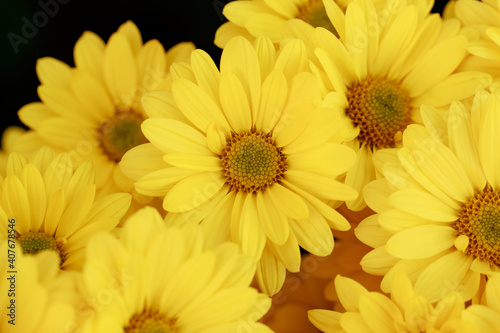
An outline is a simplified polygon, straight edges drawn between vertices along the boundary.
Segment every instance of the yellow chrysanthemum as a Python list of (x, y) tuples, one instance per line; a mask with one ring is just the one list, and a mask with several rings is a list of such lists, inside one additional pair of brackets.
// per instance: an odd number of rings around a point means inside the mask
[(67, 326), (67, 320), (73, 322), (76, 318), (77, 306), (83, 301), (77, 292), (75, 285), (76, 280), (74, 272), (60, 271), (59, 266), (59, 256), (52, 252), (46, 251), (36, 256), (23, 255), (19, 248), (19, 244), (16, 244), (12, 241), (0, 240), (1, 259), (0, 264), (0, 289), (2, 293), (0, 300), (0, 305), (2, 309), (0, 313), (0, 332), (21, 333), (37, 332), (42, 333), (64, 332), (73, 333), (75, 326)]
[[(240, 0), (227, 3), (223, 10), (223, 14), (230, 21), (221, 25), (216, 32), (214, 43), (222, 49), (230, 39), (236, 36), (242, 36), (252, 41), (261, 36), (270, 38), (274, 44), (281, 42), (287, 36), (285, 23), (290, 20), (298, 19), (306, 23), (306, 27), (310, 28), (317, 27), (323, 27), (337, 35), (337, 32), (332, 24), (332, 21), (343, 21), (346, 7), (353, 0), (256, 0), (246, 1)], [(387, 0), (368, 0), (373, 2), (378, 9), (382, 9)]]
[(482, 332), (495, 333), (490, 330), (485, 331), (479, 330), (474, 323), (466, 319), (463, 315), (465, 304), (460, 295), (455, 293), (446, 293), (442, 300), (436, 302), (425, 297), (416, 292), (408, 278), (400, 272), (394, 276), (391, 298), (376, 292), (370, 292), (354, 280), (340, 276), (336, 277), (335, 284), (339, 298), (346, 311), (342, 313), (328, 310), (309, 310), (309, 317), (313, 324), (323, 332), (328, 333), (342, 332), (351, 333), (395, 333), (406, 332), (410, 333), (431, 332), (478, 333)]
[[(453, 73), (466, 55), (465, 44), (468, 38), (459, 34), (460, 26), (458, 21), (453, 19), (443, 21), (438, 14), (428, 14), (433, 1), (397, 1), (378, 12), (370, 1), (356, 0), (348, 4), (344, 22), (332, 22), (341, 37), (336, 38), (332, 33), (322, 28), (311, 29), (307, 34), (300, 33), (296, 35), (309, 42), (309, 50), (315, 54), (313, 69), (322, 83), (322, 91), (328, 104), (342, 111), (350, 122), (360, 132), (346, 144), (357, 150), (357, 162), (347, 173), (345, 183), (361, 192), (365, 185), (377, 177), (372, 159), (373, 153), (382, 148), (392, 148), (400, 146), (402, 133), (409, 123), (421, 123), (419, 112), (420, 105), (424, 103), (445, 110), (453, 100), (460, 100), (473, 96), (474, 92), (487, 86), (491, 81), (490, 75), (480, 72)], [(351, 210), (359, 210), (367, 206), (361, 194), (357, 200), (346, 202)], [(299, 31), (299, 27), (291, 27), (291, 31)], [(288, 25), (293, 26), (299, 23), (290, 21)]]
[(211, 248), (205, 241), (202, 228), (197, 225), (180, 228), (176, 226), (167, 226), (158, 212), (147, 206), (130, 217), (121, 230), (119, 239), (110, 234), (100, 234), (91, 240), (87, 249), (87, 260), (83, 270), (83, 295), (88, 302), (80, 319), (86, 321), (82, 332), (131, 333), (154, 332), (176, 332), (205, 333), (228, 332), (272, 332), (267, 326), (257, 322), (268, 310), (271, 302), (269, 298), (250, 286), (255, 270), (255, 264), (249, 256), (243, 255), (235, 244), (227, 242)]
[[(256, 272), (260, 287), (268, 294), (275, 294), (283, 283), (286, 269), (297, 272), (300, 266), (299, 245), (312, 253), (323, 256), (329, 254), (333, 248), (333, 239), (330, 228), (349, 230), (349, 222), (324, 202), (328, 200), (352, 200), (358, 196), (354, 190), (336, 180), (355, 160), (353, 151), (339, 143), (349, 134), (345, 124), (334, 110), (321, 107), (321, 100), (313, 74), (305, 71), (308, 65), (305, 46), (300, 40), (292, 40), (277, 54), (270, 39), (258, 38), (253, 46), (244, 37), (235, 37), (224, 49), (219, 70), (207, 54), (201, 50), (193, 52), (191, 60), (192, 69), (173, 66), (172, 71), (176, 75), (171, 92), (157, 92), (149, 94), (143, 99), (144, 106), (150, 117), (142, 125), (143, 132), (151, 143), (135, 147), (123, 157), (121, 166), (124, 173), (137, 180), (135, 184), (137, 191), (146, 195), (165, 197), (163, 207), (169, 212), (166, 217), (169, 222), (202, 221), (212, 243), (230, 239), (241, 245), (244, 252), (261, 262)], [(157, 171), (145, 172), (151, 166), (157, 166)]]
[[(61, 269), (79, 269), (83, 263), (84, 257), (84, 249), (89, 238), (95, 232), (112, 230), (118, 223), (130, 205), (131, 197), (129, 193), (117, 193), (103, 196), (96, 199), (95, 172), (91, 162), (84, 162), (77, 168), (73, 167), (69, 154), (65, 153), (56, 154), (45, 146), (29, 161), (18, 153), (11, 153), (8, 160), (6, 176), (2, 181), (0, 187), (0, 237), (5, 240), (15, 229), (15, 240), (24, 253), (35, 254), (45, 250), (55, 251), (60, 258)], [(11, 220), (15, 221), (11, 228)]]
[(500, 78), (500, 10), (498, 2), (494, 0), (479, 1), (473, 0), (460, 0), (449, 2), (444, 13), (446, 17), (450, 17), (457, 18), (465, 29), (472, 40), (466, 45), (467, 51), (471, 53), (460, 67), (460, 70), (478, 70), (486, 72), (493, 76), (498, 85)]
[(13, 148), (16, 141), (21, 135), (25, 133), (25, 131), (23, 128), (16, 126), (11, 126), (6, 128), (2, 134), (1, 140), (0, 161), (0, 175), (5, 178), (5, 174), (9, 153), (13, 152)]
[(118, 192), (131, 192), (134, 196), (134, 202), (142, 204), (147, 203), (150, 199), (139, 195), (133, 191), (133, 182), (121, 173), (118, 163), (125, 152), (134, 146), (147, 142), (140, 129), (140, 125), (146, 116), (141, 105), (141, 98), (146, 92), (156, 89), (169, 89), (171, 80), (168, 70), (173, 61), (185, 61), (194, 47), (191, 43), (180, 43), (166, 53), (161, 43), (156, 40), (151, 40), (143, 44), (141, 34), (133, 22), (129, 21), (124, 24), (111, 36), (106, 44), (94, 33), (86, 31), (77, 42), (74, 49), (75, 68), (55, 59), (47, 57), (38, 60), (36, 69), (41, 85), (37, 88), (41, 101), (28, 104), (19, 110), (19, 118), (33, 130), (15, 145), (16, 152), (31, 153), (42, 145), (48, 145), (58, 152), (68, 151), (75, 166), (87, 160), (93, 161), (96, 169), (96, 183), (99, 195)]
[(403, 146), (396, 154), (386, 150), (379, 151), (374, 157), (386, 179), (375, 180), (365, 188), (365, 195), (368, 205), (379, 214), (365, 219), (356, 230), (357, 237), (375, 249), (366, 255), (361, 262), (364, 269), (371, 274), (385, 275), (381, 286), (383, 291), (388, 291), (395, 271), (404, 270), (414, 283), (416, 291), (430, 299), (439, 298), (444, 290), (454, 290), (461, 293), (465, 300), (469, 300), (477, 294), (481, 277), (500, 273), (500, 116), (500, 96), (482, 91), (476, 95), (471, 112), (461, 102), (455, 102), (451, 105), (447, 121), (435, 108), (423, 106), (422, 111), (426, 126), (410, 125), (404, 133)]

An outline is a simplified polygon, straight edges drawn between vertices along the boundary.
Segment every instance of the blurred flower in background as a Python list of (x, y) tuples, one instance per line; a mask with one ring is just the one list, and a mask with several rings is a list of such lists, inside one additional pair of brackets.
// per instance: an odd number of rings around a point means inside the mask
[(37, 89), (41, 101), (28, 104), (19, 110), (19, 117), (31, 130), (17, 140), (14, 149), (26, 154), (32, 153), (45, 144), (59, 152), (67, 151), (72, 161), (76, 165), (88, 160), (92, 161), (96, 170), (96, 184), (99, 195), (125, 191), (133, 194), (135, 207), (149, 203), (152, 199), (137, 194), (133, 189), (133, 181), (124, 176), (118, 167), (119, 162), (126, 151), (139, 144), (147, 142), (139, 127), (146, 116), (142, 108), (141, 98), (147, 91), (159, 89), (169, 89), (171, 82), (168, 67), (175, 61), (186, 61), (194, 47), (193, 43), (182, 43), (166, 52), (159, 41), (151, 40), (143, 44), (141, 35), (135, 24), (128, 20), (110, 38), (107, 44), (93, 32), (86, 31), (77, 42), (74, 49), (75, 67), (73, 68), (57, 59), (46, 57), (38, 60), (36, 68), (41, 84)]

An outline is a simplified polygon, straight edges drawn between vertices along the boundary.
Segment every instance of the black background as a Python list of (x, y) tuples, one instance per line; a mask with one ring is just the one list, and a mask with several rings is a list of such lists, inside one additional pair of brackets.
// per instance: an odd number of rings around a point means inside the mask
[[(225, 20), (222, 14), (222, 7), (231, 0), (68, 0), (59, 0), (67, 4), (60, 4), (55, 0), (0, 0), (0, 47), (1, 117), (1, 130), (10, 125), (22, 125), (16, 116), (19, 108), (28, 103), (39, 100), (35, 89), (39, 84), (35, 70), (36, 59), (50, 55), (74, 67), (73, 46), (84, 31), (89, 30), (95, 32), (105, 41), (124, 21), (131, 20), (138, 26), (144, 41), (157, 38), (167, 49), (182, 41), (192, 41), (198, 47), (208, 52), (218, 64), (221, 52), (213, 43), (215, 31)], [(33, 16), (44, 10), (39, 3), (58, 3), (57, 13), (48, 19), (45, 25), (41, 26), (33, 37), (27, 39), (27, 43), (18, 44), (17, 54), (8, 38), (9, 32), (22, 37), (23, 19), (33, 23)], [(444, 2), (437, 2), (433, 12), (439, 12), (443, 9)]]

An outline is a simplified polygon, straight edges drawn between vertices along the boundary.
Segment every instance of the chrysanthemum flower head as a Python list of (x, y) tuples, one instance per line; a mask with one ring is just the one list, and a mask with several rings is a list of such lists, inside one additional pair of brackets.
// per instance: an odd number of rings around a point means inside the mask
[(250, 286), (255, 270), (255, 264), (249, 256), (243, 255), (236, 244), (227, 242), (211, 248), (205, 241), (203, 231), (199, 225), (167, 226), (158, 212), (147, 206), (130, 217), (121, 229), (119, 239), (110, 233), (97, 235), (90, 242), (87, 252), (88, 259), (83, 270), (82, 290), (87, 301), (84, 332), (125, 332), (129, 333), (148, 332), (187, 332), (198, 333), (221, 332), (273, 332), (266, 326), (257, 322), (269, 309), (270, 299)]
[[(429, 104), (445, 111), (452, 100), (461, 100), (472, 96), (478, 89), (486, 87), (491, 81), (490, 75), (478, 71), (454, 73), (466, 54), (465, 45), (467, 38), (459, 33), (461, 24), (455, 19), (443, 21), (438, 14), (429, 14), (432, 3), (425, 1), (398, 1), (396, 7), (388, 5), (381, 11), (377, 11), (371, 1), (356, 0), (349, 3), (343, 22), (334, 22), (339, 38), (323, 28), (312, 29), (306, 34), (300, 31), (297, 20), (288, 22), (291, 31), (310, 44), (308, 49), (315, 54), (313, 70), (318, 75), (326, 101), (333, 107), (342, 110), (353, 127), (359, 131), (347, 144), (357, 151), (357, 163), (346, 173), (345, 182), (360, 192), (366, 184), (377, 177), (372, 158), (374, 152), (386, 148), (395, 148), (401, 145), (402, 133), (409, 124), (422, 122), (419, 113), (420, 104)], [(361, 194), (356, 200), (346, 202), (351, 210), (359, 210), (367, 206)]]
[[(286, 268), (291, 271), (298, 271), (300, 264), (299, 245), (317, 255), (327, 255), (333, 250), (333, 239), (330, 228), (349, 230), (349, 223), (325, 202), (331, 200), (352, 200), (358, 196), (354, 190), (336, 180), (337, 176), (345, 172), (354, 161), (355, 156), (352, 150), (340, 144), (350, 133), (340, 115), (333, 110), (321, 107), (322, 102), (313, 74), (307, 71), (308, 61), (304, 44), (298, 40), (290, 40), (277, 55), (271, 40), (259, 37), (253, 45), (242, 37), (235, 37), (224, 49), (219, 70), (207, 54), (200, 50), (194, 51), (191, 58), (192, 68), (172, 66), (175, 77), (171, 92), (156, 92), (148, 94), (143, 100), (144, 106), (150, 117), (142, 125), (143, 132), (151, 143), (136, 147), (126, 154), (121, 163), (122, 171), (137, 181), (135, 185), (137, 191), (146, 195), (164, 197), (163, 206), (168, 212), (166, 220), (181, 222), (201, 222), (209, 235), (210, 241), (215, 243), (231, 239), (241, 245), (244, 251), (260, 263), (256, 273), (261, 287), (269, 294), (277, 293), (283, 282)], [(158, 170), (149, 173), (144, 164), (155, 166)]]
[[(286, 22), (292, 20), (300, 20), (303, 26), (306, 26), (301, 29), (307, 31), (308, 28), (321, 27), (325, 28), (338, 36), (338, 33), (331, 22), (336, 21), (343, 21), (346, 7), (353, 0), (298, 0), (294, 1), (276, 0), (259, 0), (243, 1), (241, 0), (228, 3), (224, 6), (223, 13), (229, 22), (222, 24), (216, 32), (214, 43), (222, 49), (232, 37), (238, 36), (242, 36), (252, 41), (261, 36), (270, 38), (273, 43), (277, 44), (287, 37), (286, 26)], [(381, 9), (387, 1), (383, 0), (368, 0), (374, 2), (377, 8)]]
[(28, 104), (19, 110), (19, 117), (32, 131), (16, 143), (15, 149), (20, 152), (31, 153), (42, 145), (48, 145), (58, 152), (67, 151), (75, 166), (87, 160), (93, 161), (96, 169), (96, 183), (98, 191), (103, 194), (124, 191), (133, 193), (135, 201), (143, 204), (151, 200), (133, 192), (133, 182), (122, 174), (117, 164), (125, 152), (134, 146), (147, 142), (141, 131), (140, 126), (146, 115), (142, 109), (141, 98), (146, 92), (161, 88), (168, 89), (172, 81), (167, 70), (173, 62), (186, 60), (194, 46), (190, 43), (181, 43), (166, 52), (158, 40), (151, 40), (143, 44), (141, 34), (133, 22), (127, 21), (109, 39), (107, 44), (94, 33), (86, 31), (76, 43), (74, 50), (75, 68), (51, 57), (38, 59), (36, 69), (41, 85), (37, 88), (41, 101)]
[(463, 315), (465, 304), (460, 295), (452, 292), (444, 296), (442, 300), (435, 302), (417, 293), (406, 275), (399, 271), (395, 276), (390, 298), (380, 293), (370, 292), (362, 285), (351, 279), (340, 276), (336, 276), (335, 283), (340, 300), (346, 312), (338, 312), (326, 310), (309, 310), (309, 317), (313, 324), (323, 332), (330, 333), (338, 332), (357, 333), (376, 333), (380, 332), (389, 333), (406, 332), (410, 333), (427, 332), (454, 332), (458, 333), (487, 332), (495, 332), (478, 330), (477, 326)]
[(422, 107), (422, 114), (425, 119), (425, 126), (411, 125), (405, 131), (402, 148), (395, 154), (385, 151), (378, 151), (376, 158), (386, 179), (375, 180), (364, 189), (367, 203), (379, 214), (365, 219), (355, 231), (361, 240), (375, 249), (364, 257), (361, 263), (364, 269), (370, 273), (384, 276), (381, 289), (387, 292), (395, 272), (399, 270), (405, 271), (414, 284), (417, 292), (431, 299), (439, 298), (444, 290), (454, 290), (461, 293), (466, 301), (477, 294), (481, 278), (500, 273), (500, 172), (499, 147), (500, 119), (499, 115), (500, 95), (483, 91), (475, 96), (473, 108), (469, 111), (461, 102), (455, 102), (451, 105), (447, 120), (433, 107)]
[(460, 67), (460, 70), (479, 70), (489, 73), (494, 79), (497, 87), (500, 80), (500, 41), (498, 37), (500, 34), (500, 8), (497, 1), (488, 1), (459, 0), (448, 2), (445, 13), (445, 17), (452, 17), (459, 20), (471, 39), (466, 46), (467, 50), (470, 54)]
[(70, 322), (74, 322), (77, 317), (77, 308), (83, 301), (77, 291), (75, 272), (60, 271), (59, 266), (59, 257), (54, 252), (46, 251), (36, 256), (24, 255), (18, 245), (3, 239), (0, 243), (0, 250), (2, 254), (2, 259), (0, 263), (0, 287), (3, 293), (0, 302), (2, 309), (0, 313), (0, 331), (16, 333), (37, 332), (43, 333), (62, 332), (75, 332), (76, 326), (66, 325)]
[[(127, 193), (116, 193), (96, 198), (95, 173), (91, 162), (84, 162), (78, 167), (74, 167), (67, 153), (55, 154), (50, 148), (44, 147), (30, 160), (17, 153), (11, 153), (8, 160), (6, 175), (0, 185), (0, 219), (0, 235), (5, 240), (15, 229), (15, 239), (18, 247), (26, 254), (37, 254), (48, 249), (58, 254), (61, 269), (79, 269), (84, 261), (84, 249), (90, 236), (97, 231), (109, 231), (115, 227), (130, 206), (131, 196)], [(14, 220), (12, 228), (8, 225)]]

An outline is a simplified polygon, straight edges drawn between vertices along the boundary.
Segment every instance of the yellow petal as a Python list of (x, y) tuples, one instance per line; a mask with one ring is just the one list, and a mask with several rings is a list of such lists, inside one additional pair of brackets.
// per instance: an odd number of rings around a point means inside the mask
[(64, 88), (69, 84), (70, 80), (70, 67), (65, 63), (54, 58), (48, 57), (44, 57), (37, 60), (36, 69), (37, 75), (39, 79), (42, 84)]
[(174, 99), (179, 108), (186, 117), (199, 129), (203, 132), (206, 132), (207, 128), (211, 123), (215, 122), (222, 130), (227, 131), (229, 130), (229, 125), (220, 109), (204, 90), (190, 81), (185, 79), (178, 79), (173, 82), (172, 87), (172, 91)]
[(259, 65), (258, 59), (255, 50), (249, 42), (242, 37), (236, 37), (229, 41), (222, 54), (220, 62), (220, 70), (221, 74), (227, 71), (231, 71), (238, 77), (244, 88), (252, 109), (256, 108), (260, 99), (261, 81)]
[(151, 90), (155, 89), (162, 81), (165, 76), (168, 69), (166, 66), (166, 56), (164, 46), (157, 40), (150, 40), (140, 49), (137, 55), (138, 82), (137, 93), (140, 96)]
[(176, 105), (171, 92), (167, 91), (153, 91), (146, 94), (142, 99), (142, 105), (147, 115), (152, 118), (158, 117), (162, 117), (169, 118), (185, 122), (187, 119), (183, 116), (181, 112)]
[(264, 251), (260, 260), (257, 267), (256, 276), (257, 281), (262, 292), (270, 296), (275, 294), (279, 292), (284, 283), (286, 275), (286, 270), (282, 263), (274, 256), (268, 251)]
[(190, 126), (182, 122), (173, 119), (161, 118), (148, 118), (141, 125), (142, 130), (147, 139), (162, 151), (167, 153), (172, 152), (181, 152), (205, 155), (212, 155), (212, 153), (207, 149), (205, 136)]
[(45, 216), (47, 201), (45, 189), (45, 184), (41, 175), (38, 169), (33, 165), (29, 163), (23, 171), (21, 178), (23, 184), (26, 191), (29, 203), (30, 214), (31, 218), (31, 225), (33, 230), (39, 230), (44, 220)]
[(164, 160), (168, 163), (176, 167), (193, 170), (206, 171), (221, 171), (222, 169), (221, 162), (219, 158), (214, 156), (207, 156), (195, 154), (177, 153), (170, 153), (164, 156)]
[(239, 221), (238, 236), (238, 242), (241, 246), (243, 253), (250, 255), (256, 262), (261, 258), (266, 242), (266, 237), (259, 222), (259, 218), (257, 208), (256, 196), (252, 194), (247, 194), (242, 209), (242, 214)]
[(262, 229), (271, 242), (281, 245), (285, 243), (289, 236), (289, 232), (288, 217), (279, 209), (273, 203), (270, 196), (269, 191), (263, 192), (257, 192), (256, 202)]
[(138, 80), (138, 70), (131, 46), (125, 36), (115, 32), (109, 39), (105, 52), (103, 65), (104, 73), (104, 78), (106, 85), (110, 92), (115, 105), (131, 105), (134, 98), (134, 89), (136, 88)]
[(218, 69), (211, 57), (204, 51), (199, 49), (192, 52), (191, 57), (191, 64), (196, 80), (197, 84), (206, 92), (207, 92), (214, 102), (218, 103), (220, 74)]
[(319, 256), (325, 256), (331, 254), (334, 246), (334, 239), (331, 231), (323, 216), (319, 214), (316, 210), (311, 210), (309, 218), (301, 220), (290, 220), (290, 226), (297, 239), (299, 245), (309, 252)]
[(74, 56), (76, 67), (88, 72), (96, 78), (101, 80), (103, 76), (103, 67), (105, 44), (97, 34), (89, 31), (85, 31), (75, 44), (74, 51)]
[(273, 129), (283, 113), (283, 109), (287, 98), (287, 91), (288, 91), (286, 79), (282, 73), (278, 71), (272, 71), (265, 79), (262, 85), (262, 94), (260, 99), (258, 108), (254, 110), (254, 121), (257, 128), (261, 129), (265, 132), (269, 132)]
[(255, 41), (253, 45), (255, 49), (260, 66), (261, 78), (266, 78), (270, 74), (274, 67), (276, 60), (276, 49), (271, 40), (267, 38), (260, 36)]
[(500, 155), (496, 152), (500, 151), (499, 145), (500, 143), (500, 96), (491, 93), (487, 106), (481, 110), (483, 114), (481, 121), (478, 140), (479, 155), (484, 172), (489, 183), (495, 188), (500, 188)]
[(287, 156), (287, 162), (290, 169), (295, 169), (308, 172), (314, 172), (326, 177), (335, 177), (345, 172), (349, 167), (353, 165), (356, 158), (355, 152), (351, 149), (343, 145), (334, 143), (328, 143), (315, 148)]
[(297, 39), (293, 39), (287, 43), (281, 50), (276, 61), (275, 66), (275, 70), (279, 70), (284, 74), (289, 82), (295, 75), (308, 69), (309, 60), (307, 54), (306, 46), (301, 40)]
[(43, 121), (57, 115), (52, 111), (47, 106), (40, 102), (34, 102), (25, 105), (18, 111), (18, 115), (20, 120), (26, 125), (32, 129), (36, 129)]
[[(401, 190), (391, 195), (389, 201), (397, 208), (412, 214), (435, 221), (451, 222), (456, 220), (458, 216), (458, 212), (438, 199), (430, 193), (415, 189), (404, 189), (406, 190)], [(419, 203), (419, 205), (415, 205), (415, 201)]]
[(234, 132), (239, 133), (250, 130), (253, 124), (252, 117), (252, 112), (250, 108), (248, 100), (243, 87), (241, 83), (236, 76), (231, 72), (227, 72), (220, 78), (220, 87), (219, 92), (221, 104), (225, 115)]
[(98, 80), (87, 72), (79, 70), (74, 70), (71, 74), (71, 88), (75, 96), (81, 104), (85, 106), (88, 115), (97, 122), (100, 122), (109, 117), (112, 117), (115, 111), (115, 108), (110, 97), (107, 92), (103, 84)]
[(139, 179), (148, 173), (164, 168), (168, 166), (163, 160), (164, 152), (163, 152), (150, 143), (137, 146), (127, 151), (120, 161), (119, 166), (122, 172), (128, 177), (134, 180), (138, 180)]
[(163, 208), (168, 211), (177, 212), (184, 212), (195, 208), (212, 197), (221, 189), (225, 182), (225, 180), (219, 172), (201, 172), (188, 177), (175, 184), (165, 197)]
[(354, 189), (331, 178), (324, 177), (313, 173), (291, 170), (286, 173), (286, 178), (291, 182), (302, 188), (308, 192), (320, 198), (334, 200), (354, 200), (359, 195)]
[(309, 211), (307, 206), (304, 201), (300, 196), (281, 185), (277, 183), (272, 186), (268, 188), (268, 193), (269, 197), (277, 208), (287, 216), (293, 219), (303, 219), (308, 217)]
[(339, 300), (342, 304), (346, 311), (351, 312), (359, 312), (359, 300), (362, 295), (368, 294), (368, 290), (359, 283), (352, 279), (338, 275), (335, 278), (335, 285)]
[(220, 155), (222, 150), (226, 145), (226, 137), (225, 137), (223, 132), (219, 130), (219, 129), (215, 123), (213, 123), (208, 126), (207, 131), (206, 142), (207, 140), (207, 146), (214, 154), (219, 155)]
[(396, 305), (384, 295), (374, 292), (360, 296), (359, 306), (361, 315), (368, 326), (375, 332), (390, 332), (394, 330), (395, 322), (403, 322), (403, 317), (400, 311)]
[(419, 259), (431, 257), (448, 249), (454, 245), (456, 232), (452, 227), (448, 226), (423, 225), (407, 229), (399, 232), (389, 239), (386, 246), (386, 249), (389, 254), (402, 259)]
[(32, 229), (30, 216), (31, 208), (28, 195), (23, 185), (17, 176), (12, 175), (6, 177), (3, 183), (1, 195), (1, 202), (4, 210), (9, 219), (14, 218), (16, 221), (15, 228), (21, 235), (30, 231), (39, 231)]
[(124, 36), (129, 44), (134, 55), (138, 55), (137, 54), (142, 45), (142, 38), (139, 30), (137, 26), (132, 21), (128, 20), (119, 27), (117, 31), (120, 35)]

